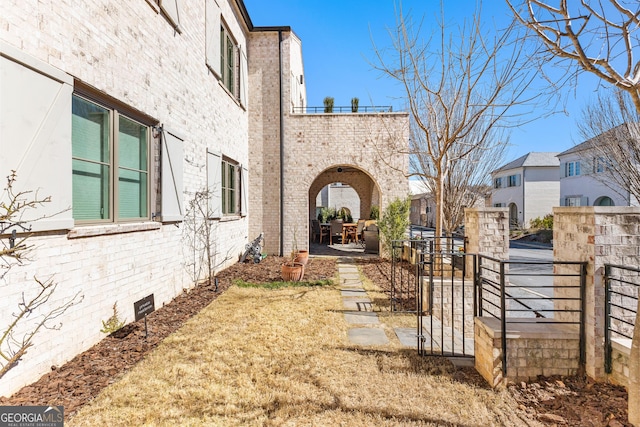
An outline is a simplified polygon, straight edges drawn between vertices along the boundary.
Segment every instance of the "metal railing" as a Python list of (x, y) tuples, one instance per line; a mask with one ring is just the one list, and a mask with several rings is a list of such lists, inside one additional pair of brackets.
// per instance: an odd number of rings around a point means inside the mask
[(614, 338), (632, 339), (637, 310), (640, 287), (640, 268), (609, 264), (605, 264), (604, 280), (605, 284), (605, 373), (612, 373), (612, 342)]
[[(501, 339), (503, 375), (507, 374), (507, 323), (530, 323), (532, 319), (540, 319), (547, 324), (561, 324), (576, 325), (579, 330), (580, 366), (584, 366), (585, 358), (585, 306), (586, 262), (537, 261), (527, 262), (517, 262), (505, 261), (479, 254), (477, 269), (476, 284), (479, 316), (489, 316), (498, 319), (501, 325)], [(529, 283), (525, 285), (511, 284), (509, 278), (528, 277), (533, 278), (552, 277), (560, 283), (542, 284)], [(526, 271), (525, 267), (535, 269), (535, 273)]]
[(334, 106), (330, 112), (325, 110), (325, 106), (314, 107), (310, 107), (292, 107), (292, 113), (297, 114), (313, 114), (324, 113), (328, 114), (361, 113), (389, 113), (393, 112), (393, 106), (359, 106), (355, 112), (351, 106)]

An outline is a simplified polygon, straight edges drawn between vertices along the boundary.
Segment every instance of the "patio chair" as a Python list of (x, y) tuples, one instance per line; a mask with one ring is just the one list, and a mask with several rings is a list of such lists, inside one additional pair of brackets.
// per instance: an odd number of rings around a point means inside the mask
[(321, 226), (319, 221), (317, 220), (312, 220), (312, 241), (316, 241), (316, 238), (319, 243), (323, 243), (323, 237), (328, 237), (329, 235), (329, 230), (325, 227)]
[(343, 220), (341, 219), (335, 219), (330, 222), (330, 245), (333, 245), (333, 241), (334, 237), (339, 237), (341, 242), (342, 242), (343, 225)]
[(359, 221), (358, 219), (358, 224), (356, 229), (355, 236), (356, 243), (361, 244), (359, 243), (364, 243), (364, 238), (363, 231), (365, 227), (366, 220), (362, 219), (360, 219)]

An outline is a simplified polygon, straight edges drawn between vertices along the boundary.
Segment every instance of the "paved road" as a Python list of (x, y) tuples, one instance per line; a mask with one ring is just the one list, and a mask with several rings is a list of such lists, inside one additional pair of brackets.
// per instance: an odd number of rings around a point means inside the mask
[[(553, 302), (543, 298), (553, 296), (553, 289), (549, 287), (553, 285), (553, 277), (540, 274), (552, 274), (553, 268), (551, 264), (520, 264), (524, 263), (549, 262), (553, 261), (553, 249), (547, 245), (511, 241), (510, 246), (509, 282), (510, 286), (508, 293), (522, 302), (545, 317), (552, 317), (554, 313), (546, 311), (553, 308)], [(534, 317), (534, 313), (511, 312), (510, 315)], [(516, 309), (526, 309), (523, 305), (512, 301), (509, 307)], [(536, 298), (534, 299), (523, 299), (525, 298)]]

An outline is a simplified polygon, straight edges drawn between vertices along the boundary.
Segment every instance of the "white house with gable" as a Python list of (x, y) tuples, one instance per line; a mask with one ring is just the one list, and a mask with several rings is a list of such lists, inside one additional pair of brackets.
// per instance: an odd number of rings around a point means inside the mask
[(559, 163), (556, 152), (530, 152), (510, 162), (491, 172), (493, 187), (491, 202), (493, 207), (509, 207), (510, 228), (528, 227), (530, 220), (552, 213), (552, 207), (557, 206), (560, 192), (559, 175)]
[[(579, 144), (565, 151), (558, 154), (560, 165), (560, 206), (639, 206), (638, 202), (631, 194), (628, 188), (623, 188), (608, 175), (616, 172), (598, 153), (594, 145), (599, 143), (599, 137), (595, 137)], [(621, 137), (628, 137), (629, 133), (626, 127), (620, 126), (608, 132), (620, 132)]]

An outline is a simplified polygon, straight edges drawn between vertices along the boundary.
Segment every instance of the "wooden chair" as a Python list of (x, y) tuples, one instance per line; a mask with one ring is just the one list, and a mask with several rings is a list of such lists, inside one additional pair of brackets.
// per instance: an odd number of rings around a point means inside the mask
[(312, 241), (316, 241), (316, 238), (319, 243), (323, 243), (323, 237), (328, 237), (329, 235), (329, 230), (324, 227), (321, 226), (318, 220), (312, 220)]
[(355, 239), (356, 243), (360, 243), (363, 239), (363, 231), (365, 226), (366, 220), (362, 219), (359, 219), (357, 225), (358, 223), (355, 233)]
[(338, 237), (342, 238), (343, 228), (343, 220), (341, 219), (335, 219), (337, 220), (332, 220), (330, 223), (330, 245), (334, 244), (333, 243), (333, 239), (334, 237)]

